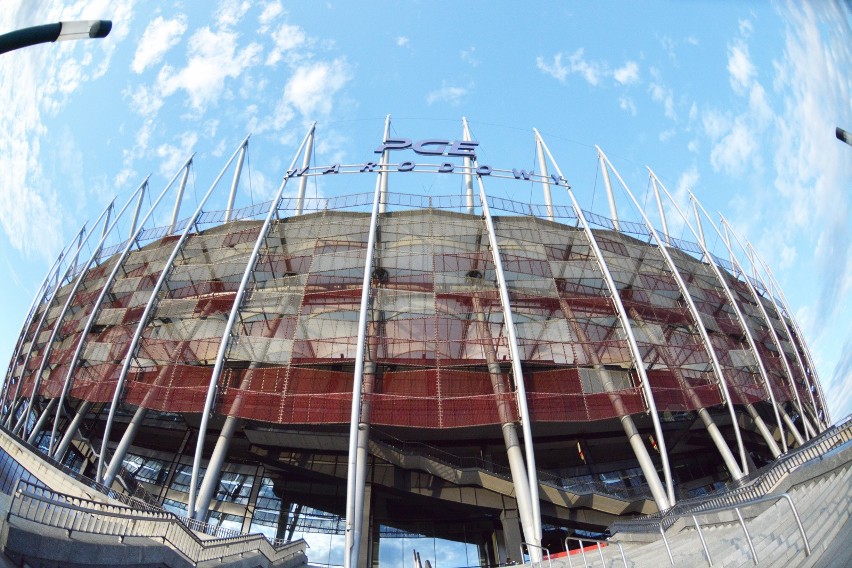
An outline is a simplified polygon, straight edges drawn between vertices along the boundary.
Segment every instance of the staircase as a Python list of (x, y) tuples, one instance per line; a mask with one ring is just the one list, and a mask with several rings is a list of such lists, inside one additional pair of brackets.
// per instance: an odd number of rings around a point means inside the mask
[[(579, 553), (544, 560), (539, 566), (558, 568), (572, 566), (620, 568), (625, 565), (616, 542), (622, 546), (627, 566), (631, 568), (681, 566), (692, 568), (707, 566), (719, 567), (768, 566), (845, 568), (852, 565), (852, 523), (849, 518), (852, 507), (852, 421), (848, 418), (799, 449), (795, 450), (752, 479), (745, 487), (700, 501), (682, 502), (668, 512), (612, 525), (613, 538), (601, 542), (603, 559), (596, 548), (587, 548), (584, 556)], [(786, 496), (792, 501), (807, 539), (806, 543)], [(596, 544), (588, 539), (582, 543), (587, 546)], [(699, 523), (700, 531), (696, 528), (693, 514)], [(748, 531), (750, 543), (743, 528), (743, 523)]]
[(0, 529), (0, 549), (17, 565), (78, 567), (139, 566), (163, 566), (180, 567), (201, 566), (239, 568), (271, 567), (290, 568), (306, 565), (304, 540), (276, 544), (270, 543), (261, 534), (245, 535), (223, 538), (204, 538), (185, 525), (177, 516), (165, 511), (144, 510), (71, 496), (53, 491), (43, 485), (21, 480), (11, 496), (2, 495), (0, 508), (9, 510)]

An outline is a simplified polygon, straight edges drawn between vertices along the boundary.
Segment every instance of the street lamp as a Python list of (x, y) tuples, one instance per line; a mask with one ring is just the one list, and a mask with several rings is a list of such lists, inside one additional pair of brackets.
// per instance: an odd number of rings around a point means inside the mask
[(17, 49), (41, 43), (89, 38), (105, 38), (111, 30), (112, 24), (111, 20), (90, 20), (84, 21), (62, 22), (31, 27), (18, 30), (0, 35), (0, 54)]
[(852, 134), (837, 126), (836, 131), (836, 138), (852, 146)]

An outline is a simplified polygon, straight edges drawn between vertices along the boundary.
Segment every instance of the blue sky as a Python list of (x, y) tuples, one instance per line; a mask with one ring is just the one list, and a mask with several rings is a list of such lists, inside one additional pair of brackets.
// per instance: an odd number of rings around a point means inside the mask
[[(319, 121), (315, 162), (367, 162), (380, 139), (385, 114), (393, 115), (393, 134), (413, 139), (461, 137), (461, 116), (468, 117), (482, 160), (501, 167), (534, 167), (533, 127), (540, 129), (585, 208), (606, 213), (594, 145), (599, 145), (638, 196), (647, 198), (648, 164), (682, 203), (691, 189), (714, 215), (721, 211), (741, 236), (748, 238), (776, 274), (812, 348), (835, 420), (852, 412), (852, 210), (852, 149), (833, 138), (835, 125), (852, 131), (852, 35), (849, 3), (679, 2), (396, 3), (388, 2), (173, 2), (166, 7), (129, 0), (78, 2), (34, 2), (10, 0), (0, 14), (0, 31), (62, 20), (106, 18), (115, 22), (108, 39), (43, 45), (0, 56), (0, 311), (0, 361), (9, 359), (26, 310), (49, 264), (85, 219), (94, 219), (115, 193), (125, 198), (149, 173), (157, 192), (193, 150), (197, 152), (192, 191), (201, 194), (245, 135), (251, 132), (249, 189), (238, 198), (244, 202), (271, 197), (310, 121)], [(522, 201), (541, 199), (500, 187), (494, 191)], [(670, 218), (676, 236), (688, 237), (681, 224)]]

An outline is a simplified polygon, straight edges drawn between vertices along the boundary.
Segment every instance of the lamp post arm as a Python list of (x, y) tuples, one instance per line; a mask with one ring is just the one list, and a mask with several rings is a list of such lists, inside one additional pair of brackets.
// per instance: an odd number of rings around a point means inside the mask
[(45, 43), (66, 40), (89, 38), (105, 38), (112, 29), (112, 22), (108, 20), (91, 20), (89, 21), (61, 22), (25, 28), (0, 35), (0, 54), (25, 47)]

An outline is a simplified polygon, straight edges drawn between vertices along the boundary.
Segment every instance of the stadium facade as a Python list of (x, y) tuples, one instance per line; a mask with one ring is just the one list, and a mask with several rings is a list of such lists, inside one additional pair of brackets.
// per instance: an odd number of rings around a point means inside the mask
[[(541, 135), (534, 131), (538, 171), (482, 164), (465, 120), (459, 140), (391, 138), (388, 119), (382, 141), (359, 164), (312, 164), (315, 125), (308, 131), (271, 202), (234, 207), (249, 139), (240, 145), (189, 216), (179, 214), (192, 163), (191, 157), (158, 195), (144, 182), (120, 209), (109, 205), (90, 232), (81, 230), (45, 278), (22, 329), (4, 384), (2, 421), (6, 429), (42, 452), (108, 486), (134, 479), (164, 508), (197, 520), (280, 539), (307, 538), (314, 563), (388, 565), (407, 542), (464, 556), (465, 565), (494, 566), (512, 559), (523, 544), (534, 558), (539, 546), (569, 533), (601, 533), (613, 520), (671, 507), (678, 499), (727, 487), (828, 427), (830, 418), (810, 354), (775, 279), (724, 221), (717, 227), (694, 198), (683, 211), (651, 170), (644, 207), (599, 148), (597, 165), (609, 208), (605, 216), (584, 209)], [(523, 202), (489, 195), (489, 187), (533, 187), (543, 197)], [(422, 191), (424, 179), (454, 179), (460, 190), (453, 195)], [(330, 197), (307, 197), (309, 182), (348, 187)], [(670, 235), (666, 215), (685, 230), (686, 239)], [(707, 247), (710, 240), (723, 247), (718, 256)]]

